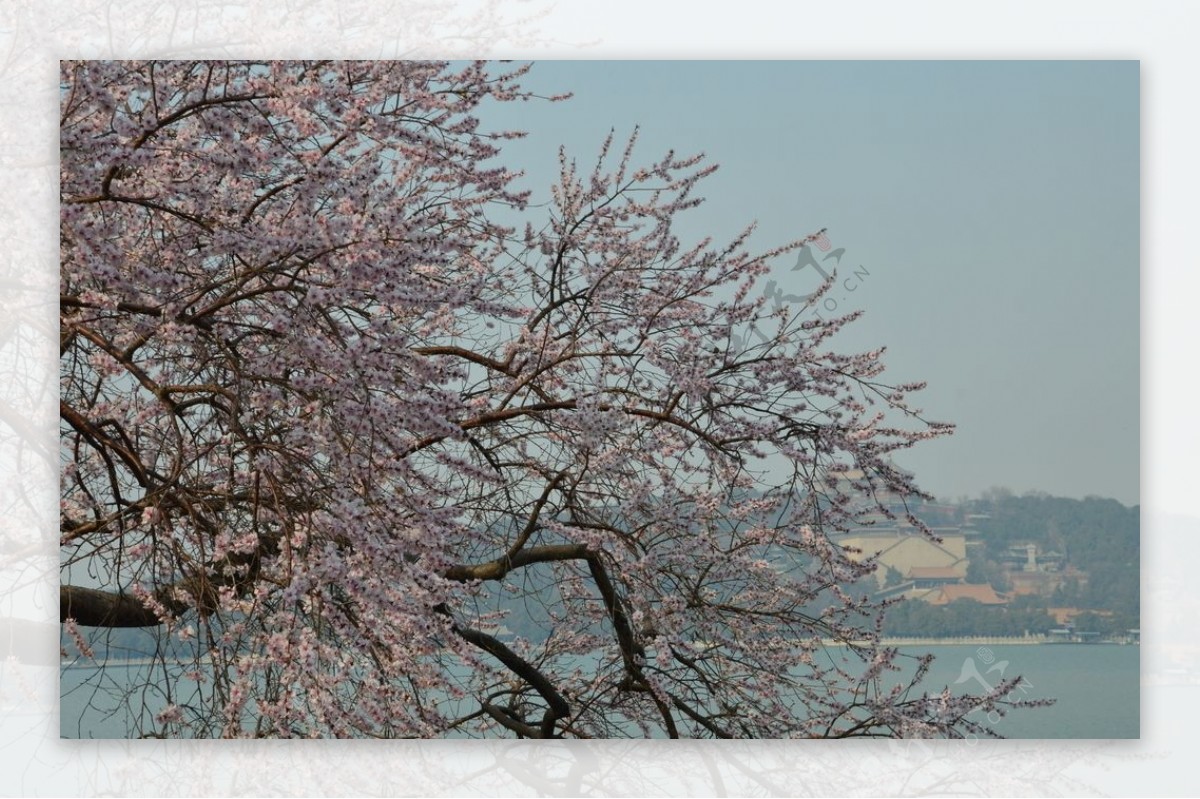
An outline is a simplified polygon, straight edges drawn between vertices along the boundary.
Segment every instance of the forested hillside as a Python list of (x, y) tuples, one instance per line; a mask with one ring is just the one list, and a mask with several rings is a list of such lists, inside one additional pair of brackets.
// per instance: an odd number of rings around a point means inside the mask
[(1093, 497), (1078, 500), (1034, 492), (1019, 496), (1000, 488), (957, 506), (957, 519), (939, 518), (936, 523), (967, 524), (973, 531), (968, 582), (991, 584), (996, 590), (1010, 592), (1011, 548), (1033, 543), (1043, 558), (1051, 558), (1064, 580), (1050, 595), (1012, 595), (1005, 606), (986, 606), (965, 598), (940, 607), (917, 601), (903, 601), (890, 610), (884, 630), (890, 635), (909, 636), (1024, 635), (1042, 633), (1058, 625), (1049, 608), (1071, 608), (1085, 611), (1073, 619), (1077, 629), (1115, 635), (1140, 626), (1139, 573), (1140, 507), (1127, 507), (1115, 500)]
[(1062, 552), (1065, 564), (1088, 573), (1086, 585), (1076, 587), (1068, 584), (1057, 598), (1064, 604), (1137, 617), (1140, 610), (1139, 580), (1140, 506), (1127, 507), (1112, 499), (1093, 497), (1078, 500), (1035, 493), (1017, 496), (1005, 491), (991, 491), (984, 498), (967, 503), (967, 513), (978, 514), (975, 522), (988, 555), (998, 557), (1009, 545), (1020, 542), (1034, 542), (1044, 551)]

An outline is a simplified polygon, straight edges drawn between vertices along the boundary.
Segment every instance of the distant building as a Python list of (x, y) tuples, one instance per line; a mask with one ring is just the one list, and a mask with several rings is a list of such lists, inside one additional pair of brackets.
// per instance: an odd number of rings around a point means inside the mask
[(1058, 626), (1068, 628), (1073, 627), (1076, 617), (1085, 613), (1107, 618), (1111, 618), (1113, 615), (1112, 611), (1104, 610), (1092, 610), (1073, 607), (1048, 607), (1047, 612), (1055, 621)]
[[(925, 523), (933, 525), (952, 523), (958, 524), (960, 512), (955, 506), (929, 503), (914, 499), (891, 490), (878, 477), (870, 477), (861, 469), (830, 470), (824, 478), (839, 492), (853, 498), (851, 508), (860, 524), (886, 527), (907, 524), (906, 519), (910, 507), (914, 508)], [(913, 473), (890, 463), (890, 468), (899, 475), (912, 479)]]
[(1011, 587), (1013, 595), (1033, 595), (1049, 597), (1060, 587), (1071, 581), (1080, 587), (1086, 586), (1088, 581), (1087, 573), (1068, 566), (1061, 571), (1007, 571), (1005, 575)]
[(923, 587), (936, 587), (941, 584), (964, 581), (967, 573), (966, 538), (958, 528), (938, 528), (933, 531), (942, 541), (938, 544), (910, 526), (884, 528), (861, 528), (838, 538), (837, 542), (848, 549), (857, 550), (850, 557), (859, 561), (872, 556), (876, 557), (878, 565), (874, 575), (880, 588), (884, 586), (888, 569), (895, 569), (907, 582), (920, 580)]
[(915, 589), (939, 588), (945, 585), (961, 583), (964, 578), (965, 572), (955, 567), (927, 567), (912, 567), (905, 576), (906, 580), (912, 582)]
[(1057, 572), (1061, 569), (1064, 557), (1061, 553), (1041, 551), (1036, 543), (1027, 542), (1010, 545), (1000, 558), (1003, 565), (1011, 572)]
[(1066, 558), (1062, 553), (1042, 550), (1035, 542), (1021, 542), (1009, 546), (999, 558), (1007, 581), (1013, 595), (1032, 595), (1048, 597), (1070, 580), (1081, 586), (1086, 585), (1088, 575), (1069, 566), (1064, 567)]
[(1006, 604), (1008, 600), (1003, 596), (995, 592), (990, 584), (951, 584), (942, 586), (928, 595), (920, 598), (934, 605), (944, 605), (959, 599), (970, 599), (985, 605), (1001, 605)]
[[(863, 526), (836, 538), (838, 543), (851, 551), (851, 557), (858, 562), (873, 557), (877, 565), (874, 574), (881, 597), (901, 596), (941, 605), (962, 598), (971, 599), (989, 605), (1007, 604), (1007, 597), (999, 594), (988, 584), (967, 584), (968, 546), (979, 547), (978, 532), (972, 524), (978, 517), (966, 520), (967, 526), (933, 526), (934, 541), (908, 522), (903, 499), (877, 487), (873, 499), (889, 510), (892, 516), (876, 509), (861, 516)], [(965, 519), (956, 506), (926, 504), (919, 507), (917, 515), (925, 522), (960, 523)], [(848, 470), (831, 474), (845, 491), (850, 492), (866, 478), (860, 470)], [(1021, 549), (1026, 562), (1037, 559), (1036, 550)]]

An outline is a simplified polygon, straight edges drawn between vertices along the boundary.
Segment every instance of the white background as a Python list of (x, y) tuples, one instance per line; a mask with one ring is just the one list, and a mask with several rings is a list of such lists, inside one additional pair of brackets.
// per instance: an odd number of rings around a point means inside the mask
[[(165, 0), (62, 2), (7, 0), (0, 6), (0, 503), (0, 672), (0, 792), (15, 795), (539, 795), (1079, 794), (1194, 795), (1194, 734), (1200, 711), (1200, 688), (1171, 676), (1200, 662), (1196, 625), (1200, 602), (1193, 574), (1200, 524), (1194, 502), (1198, 435), (1193, 384), (1197, 272), (1191, 237), (1197, 181), (1196, 59), (1200, 6), (1184, 2), (877, 2), (774, 3), (745, 0), (727, 6), (620, 0), (598, 3), (451, 3), (356, 0), (336, 2), (172, 2)], [(149, 56), (406, 58), (426, 56), (540, 58), (1067, 58), (1142, 60), (1142, 338), (1143, 676), (1142, 740), (1134, 742), (856, 742), (852, 744), (760, 743), (504, 743), (63, 741), (58, 739), (56, 644), (56, 484), (55, 451), (57, 230), (57, 59)]]

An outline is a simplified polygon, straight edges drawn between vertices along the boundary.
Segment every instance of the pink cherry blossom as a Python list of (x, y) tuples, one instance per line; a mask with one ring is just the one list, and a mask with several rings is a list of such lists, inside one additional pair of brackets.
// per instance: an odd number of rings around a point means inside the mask
[[(750, 227), (730, 242), (683, 242), (674, 224), (716, 167), (700, 156), (635, 157), (636, 133), (620, 148), (611, 134), (590, 171), (564, 150), (550, 208), (532, 206), (499, 156), (512, 132), (487, 129), (488, 104), (533, 99), (519, 85), (526, 67), (415, 62), (68, 61), (61, 64), (61, 396), (63, 615), (69, 631), (90, 625), (162, 627), (157, 689), (174, 698), (150, 732), (191, 736), (352, 737), (507, 736), (834, 737), (981, 732), (967, 714), (1004, 705), (1008, 682), (986, 697), (925, 696), (914, 678), (888, 689), (899, 655), (879, 645), (879, 607), (856, 582), (872, 569), (838, 546), (837, 537), (884, 501), (924, 496), (890, 456), (953, 427), (927, 420), (908, 398), (921, 386), (883, 383), (883, 351), (840, 353), (832, 340), (855, 316), (803, 321), (789, 307), (769, 308), (758, 287), (770, 259), (825, 240), (823, 231), (761, 254), (746, 250)], [(103, 579), (106, 591), (83, 589), (66, 578), (87, 571)], [(193, 701), (176, 697), (183, 682), (204, 687)]]

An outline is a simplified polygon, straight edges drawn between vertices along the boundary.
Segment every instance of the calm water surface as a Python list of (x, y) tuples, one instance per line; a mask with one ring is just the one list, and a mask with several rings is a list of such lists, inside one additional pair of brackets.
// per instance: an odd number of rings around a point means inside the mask
[[(1006, 717), (989, 719), (995, 730), (1009, 738), (1135, 738), (1139, 737), (1140, 646), (1064, 645), (955, 645), (902, 648), (908, 654), (934, 653), (936, 659), (923, 684), (930, 693), (940, 692), (946, 686), (957, 692), (978, 692), (1006, 677), (1023, 677), (1015, 698), (1035, 699), (1056, 698), (1054, 707), (1014, 711)], [(70, 667), (61, 671), (61, 736), (68, 738), (129, 738), (135, 711), (145, 719), (144, 728), (152, 728), (151, 718), (167, 704), (160, 689), (140, 690), (131, 703), (119, 702), (115, 697), (148, 673), (147, 665), (110, 665), (102, 671), (93, 667)]]
[(1017, 710), (988, 725), (1008, 738), (1097, 738), (1101, 739), (1138, 738), (1140, 725), (1140, 646), (1094, 644), (1089, 645), (1056, 644), (1050, 645), (936, 646), (903, 648), (901, 652), (935, 654), (935, 660), (923, 684), (931, 694), (946, 686), (965, 692), (982, 692), (983, 684), (995, 685), (1002, 676), (1023, 678), (1013, 698), (1030, 699), (1054, 698), (1057, 702), (1052, 707)]

